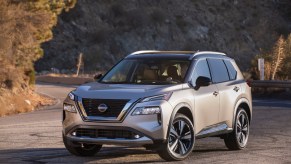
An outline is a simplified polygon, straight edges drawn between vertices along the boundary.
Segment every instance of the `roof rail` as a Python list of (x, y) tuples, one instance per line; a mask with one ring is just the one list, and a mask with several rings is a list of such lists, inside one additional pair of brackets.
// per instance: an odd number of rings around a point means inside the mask
[(226, 54), (224, 53), (212, 51), (199, 51), (195, 53), (194, 56), (198, 55), (207, 54), (221, 55), (226, 56)]
[(129, 57), (131, 55), (144, 54), (148, 53), (152, 53), (161, 52), (157, 50), (139, 50), (141, 51), (137, 51), (130, 54)]
[(195, 51), (167, 51), (151, 50), (140, 50), (142, 51), (137, 51), (130, 54), (129, 56), (133, 55), (144, 54), (148, 54), (153, 53), (160, 54), (164, 53), (173, 54), (186, 54), (184, 53), (189, 54), (193, 54), (193, 55), (197, 52)]
[(140, 50), (142, 51), (137, 51), (132, 53), (129, 55), (128, 56), (136, 55), (141, 54), (152, 54), (150, 53), (159, 54), (165, 54), (163, 53), (172, 54), (191, 54), (194, 55), (190, 58), (193, 58), (194, 56), (206, 54), (210, 55), (208, 54), (219, 55), (226, 56), (226, 54), (224, 53), (212, 51), (167, 51), (151, 50)]

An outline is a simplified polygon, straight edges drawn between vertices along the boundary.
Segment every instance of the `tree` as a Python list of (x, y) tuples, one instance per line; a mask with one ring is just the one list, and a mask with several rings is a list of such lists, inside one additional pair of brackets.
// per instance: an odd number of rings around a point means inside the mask
[(284, 79), (287, 79), (291, 77), (291, 34), (289, 34), (289, 35), (285, 41), (284, 48), (284, 58), (283, 63), (281, 69), (282, 70), (278, 72), (278, 75)]
[(252, 67), (251, 69), (253, 74), (253, 78), (258, 79), (259, 73), (259, 72), (257, 68), (257, 62), (258, 58), (264, 58), (265, 60), (265, 79), (275, 80), (276, 79), (287, 79), (291, 77), (291, 34), (289, 34), (289, 35), (285, 40), (283, 36), (280, 36), (279, 38), (272, 49), (272, 51), (267, 51), (261, 50), (261, 54), (257, 55), (252, 61)]
[(282, 35), (281, 35), (276, 43), (276, 44), (274, 48), (273, 55), (272, 72), (271, 80), (274, 80), (275, 78), (275, 76), (278, 70), (280, 70), (281, 66), (283, 60), (285, 55), (284, 52), (285, 45), (285, 41)]
[(63, 10), (74, 6), (75, 1), (69, 0), (0, 0), (0, 107), (0, 116), (7, 114), (32, 110), (31, 106), (26, 103), (27, 99), (34, 99), (36, 95), (32, 94), (30, 90), (30, 85), (34, 84), (34, 70), (33, 63), (43, 55), (43, 51), (40, 45), (45, 41), (52, 39), (52, 28), (57, 22), (57, 15), (61, 13)]
[(30, 75), (33, 75), (34, 70), (33, 63), (43, 55), (43, 51), (40, 46), (43, 42), (50, 40), (52, 37), (52, 28), (57, 22), (57, 15), (61, 13), (64, 9), (68, 9), (75, 6), (76, 0), (1, 0), (0, 3), (0, 75), (1, 73), (0, 82), (0, 92), (6, 89), (26, 89), (30, 80)]

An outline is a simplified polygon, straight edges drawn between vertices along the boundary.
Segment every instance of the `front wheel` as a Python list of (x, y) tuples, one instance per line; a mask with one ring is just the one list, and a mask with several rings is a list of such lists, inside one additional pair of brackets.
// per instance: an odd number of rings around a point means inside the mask
[(233, 130), (233, 132), (229, 134), (224, 137), (224, 141), (227, 148), (231, 150), (240, 150), (245, 148), (247, 144), (249, 133), (249, 120), (248, 115), (244, 109), (243, 108), (239, 108), (237, 113)]
[(66, 148), (71, 154), (78, 156), (93, 156), (99, 152), (102, 147), (102, 145), (90, 144), (80, 144), (76, 145), (71, 143), (71, 142), (67, 140), (65, 136), (63, 134), (63, 141)]
[(194, 132), (194, 128), (192, 123), (189, 119), (189, 118), (184, 115), (180, 114), (177, 114), (171, 124), (170, 131), (166, 143), (161, 145), (160, 149), (158, 151), (160, 157), (168, 161), (172, 161), (183, 160), (188, 157), (190, 153), (191, 153), (194, 146), (195, 139)]

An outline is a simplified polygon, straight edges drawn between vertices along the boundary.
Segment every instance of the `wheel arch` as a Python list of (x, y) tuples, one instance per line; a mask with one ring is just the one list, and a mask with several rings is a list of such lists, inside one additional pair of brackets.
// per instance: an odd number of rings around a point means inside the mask
[(170, 121), (172, 121), (177, 113), (183, 114), (188, 117), (191, 121), (194, 126), (194, 117), (193, 113), (191, 109), (191, 107), (188, 103), (182, 102), (184, 103), (178, 103), (180, 104), (176, 105), (171, 115), (171, 117)]
[(189, 118), (192, 123), (194, 127), (194, 132), (195, 134), (195, 129), (194, 116), (194, 112), (192, 112), (191, 107), (188, 103), (183, 102), (178, 104), (177, 104), (174, 109), (171, 115), (169, 122), (167, 131), (167, 135), (166, 138), (168, 138), (169, 133), (171, 125), (170, 127), (170, 125), (172, 121), (173, 121), (176, 114), (178, 113), (183, 114)]
[(247, 100), (249, 99), (243, 98), (242, 98), (237, 101), (233, 115), (232, 123), (233, 127), (234, 125), (235, 120), (234, 120), (239, 108), (241, 108), (245, 109), (245, 110), (247, 113), (249, 117), (249, 123), (251, 122), (252, 116), (252, 112), (251, 103)]
[(249, 121), (251, 121), (252, 117), (249, 105), (246, 103), (245, 102), (241, 103), (238, 107), (240, 107), (244, 109), (245, 109), (245, 110), (247, 113), (249, 117)]

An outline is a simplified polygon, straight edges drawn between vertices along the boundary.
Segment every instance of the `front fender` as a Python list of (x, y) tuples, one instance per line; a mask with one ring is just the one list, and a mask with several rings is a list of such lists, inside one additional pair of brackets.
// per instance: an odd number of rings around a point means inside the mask
[(194, 110), (192, 110), (190, 105), (187, 103), (183, 102), (178, 104), (174, 107), (174, 108), (171, 115), (168, 125), (166, 136), (165, 135), (165, 140), (167, 140), (167, 138), (168, 138), (171, 126), (170, 126), (174, 119), (178, 111), (182, 108), (188, 108), (191, 113), (193, 120), (191, 120), (193, 124), (195, 130), (195, 126), (194, 119), (195, 121), (194, 113), (192, 111)]

